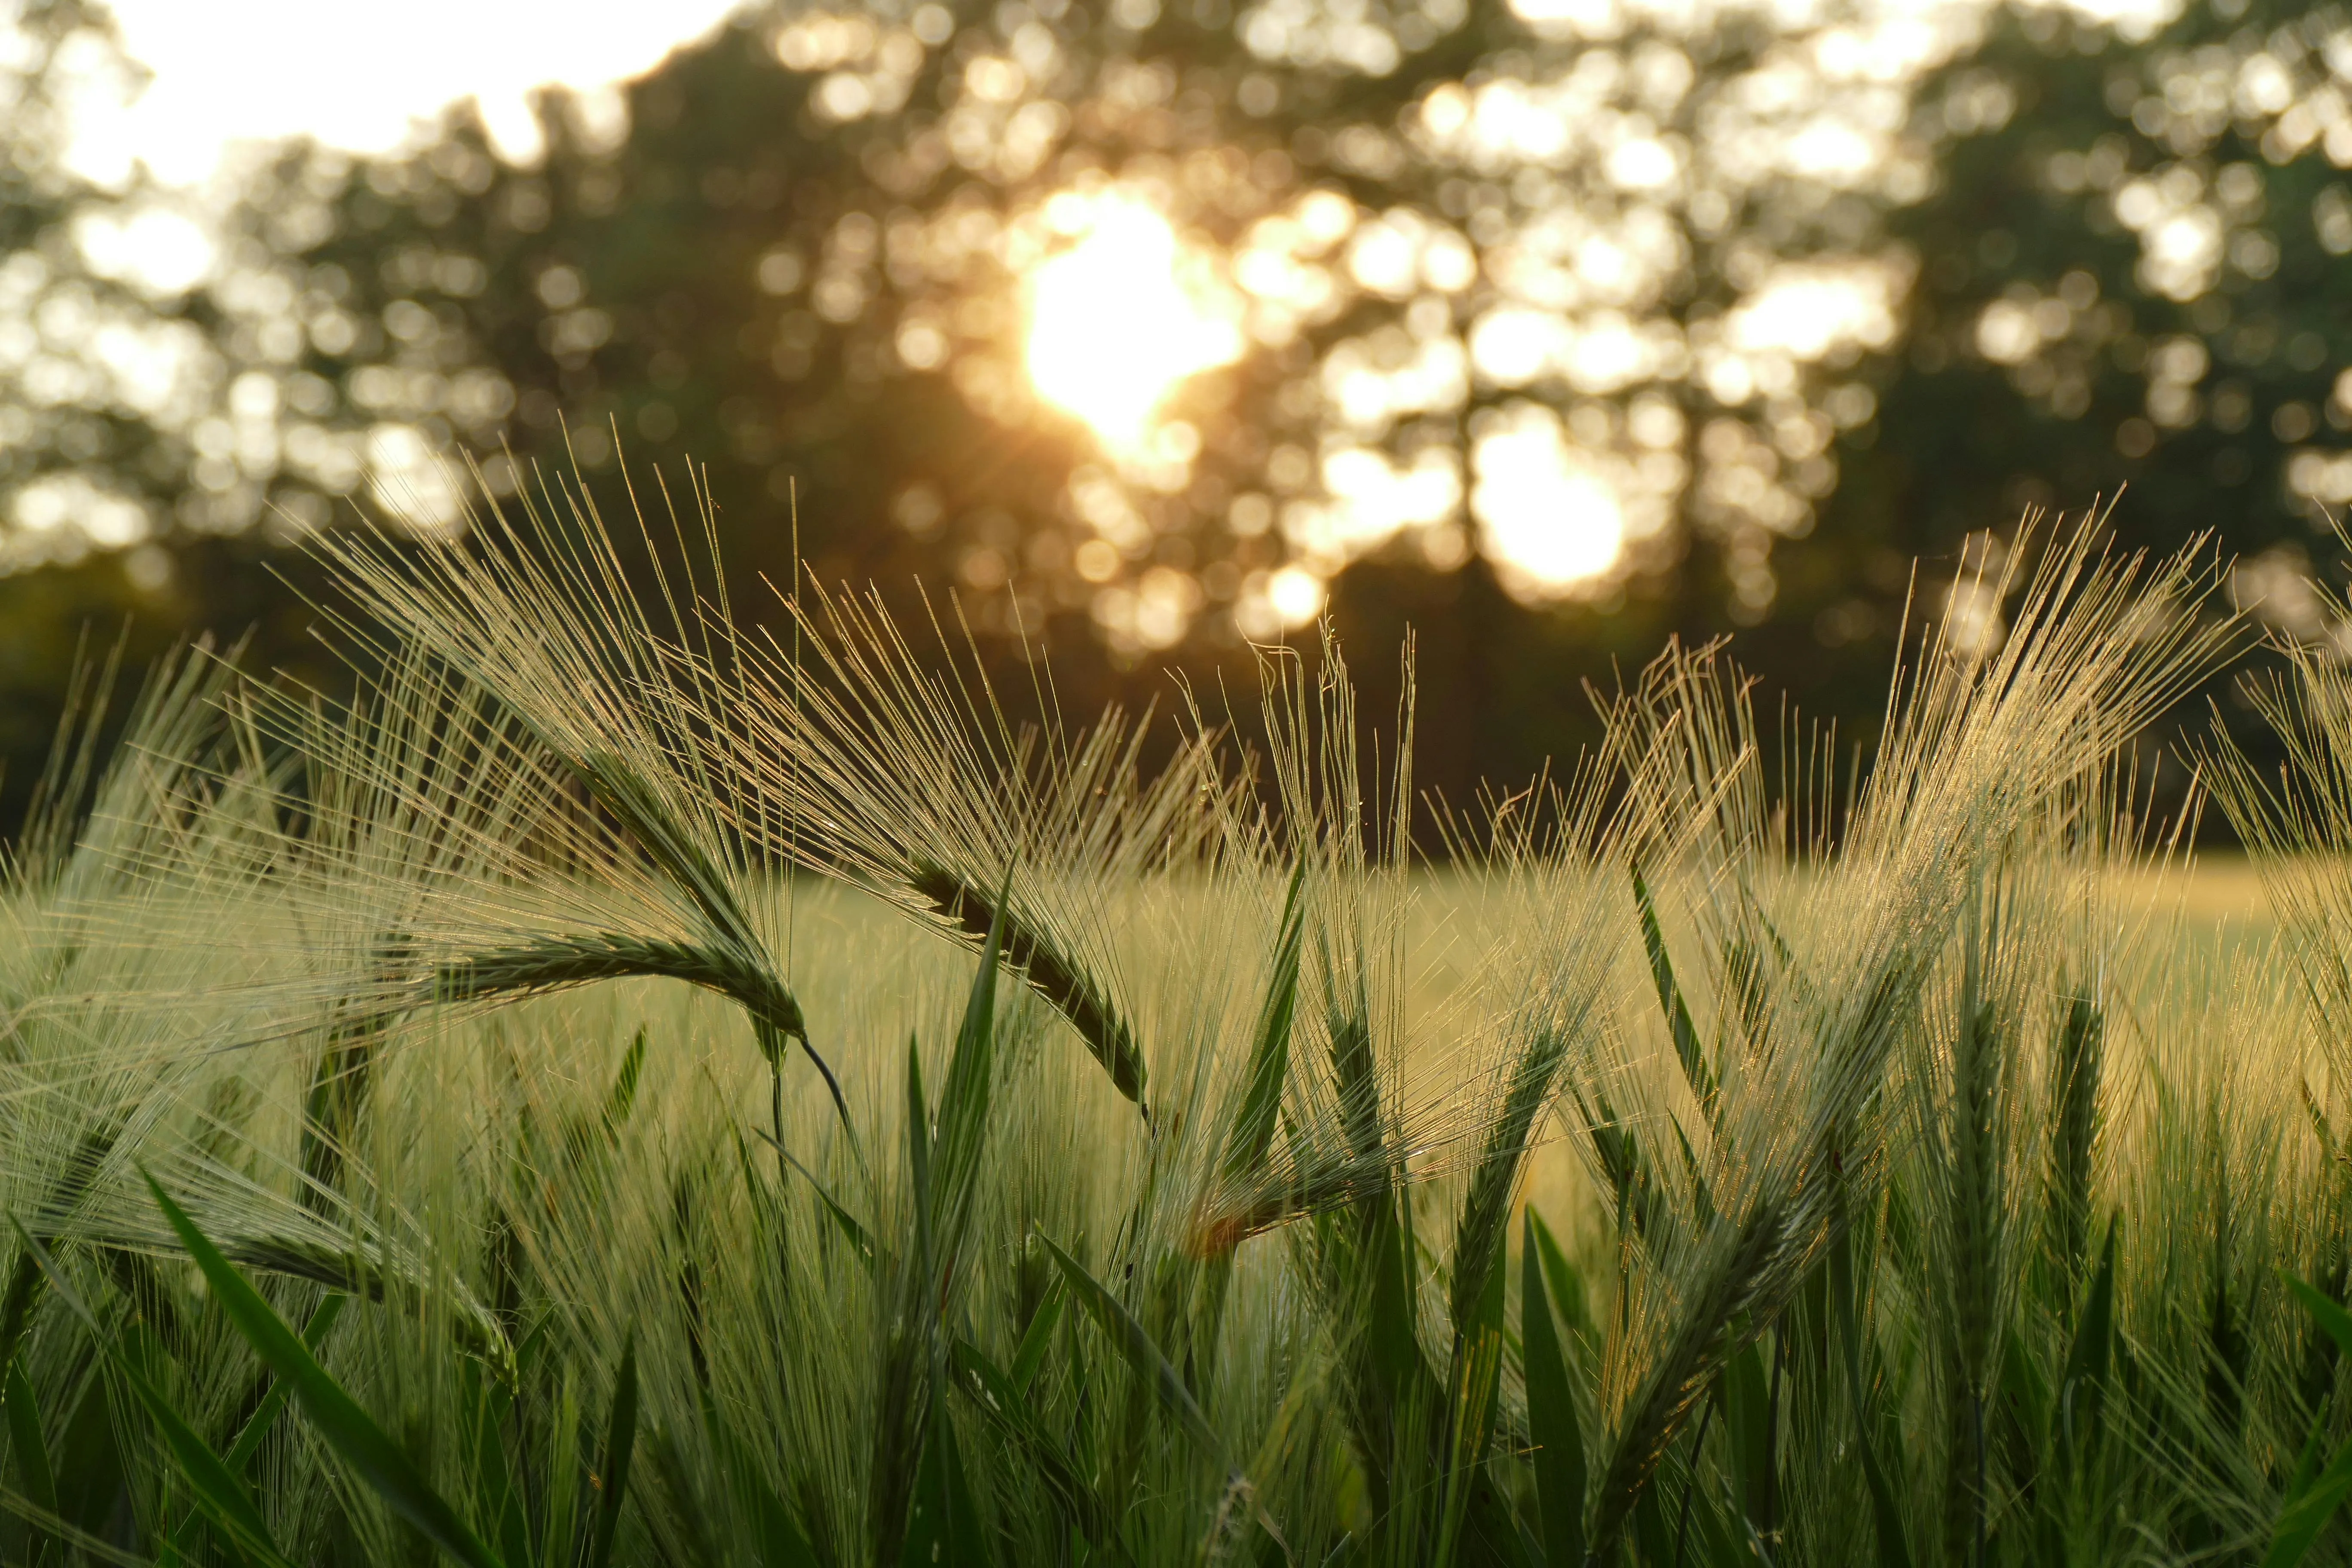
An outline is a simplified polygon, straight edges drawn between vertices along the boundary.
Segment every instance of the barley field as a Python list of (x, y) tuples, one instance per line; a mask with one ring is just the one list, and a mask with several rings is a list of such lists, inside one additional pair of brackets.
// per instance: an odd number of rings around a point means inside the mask
[(99, 755), (100, 706), (67, 738), (8, 868), (0, 976), (0, 1206), (9, 1218), (0, 1330), (5, 1560), (44, 1563), (1483, 1564), (2291, 1563), (2349, 1557), (2352, 1158), (2352, 676), (2307, 654), (2263, 699), (2292, 760), (2275, 777), (2211, 740), (2196, 761), (2251, 858), (2202, 868), (2135, 807), (2135, 737), (2246, 642), (2197, 562), (2122, 559), (2062, 530), (1998, 589), (2014, 607), (2000, 647), (1970, 655), (1927, 637), (1894, 682), (1886, 736), (1858, 786), (1759, 725), (1720, 653), (1675, 650), (1607, 702), (1607, 744), (1547, 779), (1474, 803), (1422, 803), (1394, 761), (1411, 714), (1358, 714), (1337, 647), (1265, 656), (1266, 731), (1227, 734), (1192, 713), (1174, 761), (1146, 774), (1134, 723), (1013, 725), (1004, 695), (956, 675), (957, 637), (805, 584), (783, 637), (751, 640), (690, 537), (654, 592), (632, 592), (593, 509), (563, 494), (451, 546), (333, 536), (358, 698), (328, 704), (199, 650), (148, 679), (121, 745)]

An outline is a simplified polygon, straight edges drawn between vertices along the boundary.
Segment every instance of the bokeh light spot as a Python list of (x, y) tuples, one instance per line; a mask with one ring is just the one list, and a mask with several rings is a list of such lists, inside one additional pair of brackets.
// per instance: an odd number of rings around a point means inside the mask
[(1623, 507), (1605, 479), (1582, 460), (1548, 409), (1521, 407), (1518, 417), (1499, 422), (1476, 443), (1472, 507), (1481, 527), (1485, 546), (1507, 586), (1522, 597), (1538, 598), (1568, 591), (1603, 576), (1619, 563), (1627, 533)]
[(1032, 382), (1045, 400), (1084, 420), (1114, 449), (1139, 447), (1169, 394), (1185, 378), (1237, 359), (1244, 347), (1234, 313), (1206, 275), (1206, 263), (1186, 252), (1164, 216), (1135, 196), (1117, 193), (1056, 201), (1055, 226), (1073, 235), (1070, 246), (1038, 266), (1031, 275), (1026, 362)]

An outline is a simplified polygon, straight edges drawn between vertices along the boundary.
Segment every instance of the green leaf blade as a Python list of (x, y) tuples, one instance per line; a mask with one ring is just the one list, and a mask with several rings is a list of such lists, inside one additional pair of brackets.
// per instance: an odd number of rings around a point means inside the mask
[(625, 1495), (639, 1415), (638, 1379), (635, 1337), (632, 1333), (624, 1350), (606, 1426), (605, 1448), (601, 1468), (603, 1488), (595, 1535), (588, 1561), (591, 1568), (609, 1568)]
[(1188, 1388), (1181, 1373), (1143, 1327), (1110, 1290), (1048, 1237), (1038, 1237), (1067, 1282), (1076, 1300), (1137, 1371), (1151, 1381), (1161, 1401), (1177, 1415), (1184, 1430), (1205, 1455), (1223, 1464), (1225, 1447)]
[(330, 1446), (389, 1507), (449, 1556), (471, 1568), (502, 1568), (498, 1560), (422, 1476), (408, 1457), (310, 1354), (300, 1340), (150, 1174), (147, 1184), (171, 1226), (203, 1273), (213, 1296), (250, 1346), (293, 1391), (294, 1397)]
[(1643, 941), (1660, 1008), (1665, 1018), (1676, 1055), (1689, 1086), (1711, 1121), (1714, 1118), (1720, 1094), (1717, 1075), (1708, 1061), (1676, 976), (1664, 936), (1652, 891), (1639, 870), (1633, 871), (1632, 880), (1639, 915)]
[(33, 1389), (18, 1357), (8, 1362), (5, 1376), (5, 1405), (12, 1451), (27, 1501), (45, 1514), (55, 1516), (58, 1505), (55, 1476)]
[(1303, 859), (1294, 870), (1286, 892), (1267, 990), (1262, 1002), (1240, 1100), (1232, 1120), (1223, 1170), (1229, 1182), (1245, 1183), (1257, 1173), (1271, 1146), (1288, 1076), (1289, 1053), (1303, 948), (1305, 909), (1303, 897), (1306, 866)]
[(1587, 1481), (1587, 1462), (1572, 1384), (1549, 1299), (1536, 1220), (1529, 1210), (1524, 1226), (1522, 1327), (1523, 1365), (1543, 1544), (1547, 1562), (1555, 1568), (1580, 1568), (1584, 1557), (1584, 1502)]

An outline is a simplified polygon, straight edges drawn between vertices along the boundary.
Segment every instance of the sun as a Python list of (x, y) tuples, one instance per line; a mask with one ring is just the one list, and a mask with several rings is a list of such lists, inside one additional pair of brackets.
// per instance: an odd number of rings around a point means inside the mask
[(1186, 250), (1164, 215), (1134, 195), (1109, 194), (1057, 197), (1047, 214), (1054, 228), (1070, 237), (1068, 246), (1036, 267), (1028, 277), (1027, 371), (1039, 395), (1085, 422), (1112, 449), (1133, 447), (1142, 440), (1170, 393), (1188, 377), (1235, 360), (1242, 351), (1239, 329), (1201, 258)]

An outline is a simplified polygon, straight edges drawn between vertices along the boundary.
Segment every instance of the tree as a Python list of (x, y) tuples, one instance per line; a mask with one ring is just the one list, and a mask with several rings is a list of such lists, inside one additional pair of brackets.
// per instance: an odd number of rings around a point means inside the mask
[(237, 560), (263, 542), (221, 538), (249, 529), (260, 513), (257, 497), (241, 512), (196, 512), (184, 505), (193, 475), (238, 457), (265, 433), (222, 417), (239, 408), (233, 340), (238, 321), (220, 307), (221, 289), (197, 288), (212, 252), (201, 226), (131, 169), (102, 179), (76, 164), (70, 108), (79, 96), (136, 85), (102, 12), (84, 0), (34, 0), (15, 11), (12, 46), (0, 64), (0, 100), (8, 105), (5, 158), (0, 156), (0, 763), (7, 763), (0, 811), (13, 824), (58, 721), (77, 659), (98, 662), (129, 624), (128, 658), (134, 667), (210, 612), (238, 626), (284, 613), (245, 588), (252, 577)]
[[(1772, 543), (1801, 532), (1836, 479), (1830, 437), (1872, 407), (1847, 373), (1895, 333), (1903, 261), (1876, 244), (1884, 205), (1925, 182), (1922, 150), (1899, 136), (1905, 71), (1869, 53), (1892, 24), (1869, 14), (1777, 29), (1756, 9), (1407, 7), (1046, 3), (956, 14), (940, 5), (769, 12), (683, 51), (602, 114), (551, 98), (543, 166), (506, 168), (466, 117), (414, 158), (357, 169), (320, 153), (293, 154), (251, 194), (249, 232), (276, 238), (313, 331), (306, 365), (388, 451), (400, 426), (549, 454), (560, 413), (590, 468), (603, 461), (608, 416), (627, 438), (696, 451), (738, 511), (770, 510), (796, 479), (812, 560), (867, 573), (940, 563), (973, 589), (1013, 588), (1032, 624), (1087, 615), (1118, 653), (1272, 634), (1314, 609), (1313, 585), (1275, 603), (1273, 568), (1293, 561), (1322, 576), (1381, 548), (1452, 570), (1477, 547), (1524, 600), (1664, 592), (1754, 621), (1772, 604)], [(1139, 440), (1107, 440), (1042, 402), (1024, 353), (1024, 289), (1064, 286), (1049, 263), (1137, 210), (1202, 262), (1188, 298), (1203, 362)], [(763, 516), (733, 542), (750, 562), (774, 568), (785, 531)]]
[(2241, 557), (2242, 595), (2295, 633), (2320, 634), (2315, 605), (2286, 585), (2328, 534), (2323, 507), (2352, 500), (2352, 463), (2341, 451), (2352, 419), (2352, 203), (2341, 171), (2352, 163), (2346, 19), (2338, 10), (2206, 0), (2137, 43), (2047, 10), (2006, 11), (1983, 47), (1932, 79), (1920, 105), (1951, 137), (1934, 195), (1898, 216), (1894, 230), (1927, 259), (1914, 300), (1907, 353), (1888, 374), (1878, 443), (1849, 456), (1837, 515), (1871, 514), (1896, 551), (1946, 551), (1966, 531), (2021, 510), (2122, 494), (2116, 516), (2124, 540), (2163, 551), (2208, 531)]
[(1421, 628), (1433, 777), (1453, 791), (1524, 771), (1590, 733), (1577, 679), (1734, 626), (1750, 666), (1866, 731), (1918, 552), (1948, 580), (1968, 537), (2034, 504), (2084, 505), (2133, 472), (2155, 472), (2118, 514), (2136, 536), (2165, 539), (2215, 516), (2279, 578), (2317, 497), (2352, 491), (2352, 462), (2331, 453), (2341, 302), (2328, 263), (2352, 219), (2324, 150), (2349, 139), (2326, 52), (2341, 21), (2283, 11), (2267, 27), (2198, 9), (2138, 42), (2051, 8), (1667, 5), (1649, 0), (1016, 1), (986, 8), (922, 2), (751, 13), (614, 93), (543, 99), (544, 155), (508, 163), (465, 109), (407, 155), (368, 162), (297, 146), (255, 174), (206, 281), (175, 308), (211, 344), (213, 405), (149, 463), (177, 532), (184, 615), (218, 600), (272, 618), (263, 659), (283, 658), (303, 624), (298, 602), (260, 584), (257, 544), (331, 522), (348, 496), (429, 530), (454, 526), (464, 489), (435, 455), (474, 451), (494, 496), (538, 472), (614, 488), (617, 432), (642, 500), (701, 460), (737, 576), (790, 583), (794, 548), (821, 578), (955, 590), (987, 661), (1042, 641), (1072, 707), (1148, 688), (1170, 661), (1208, 679), (1328, 605), (1370, 668), (1410, 620)]

